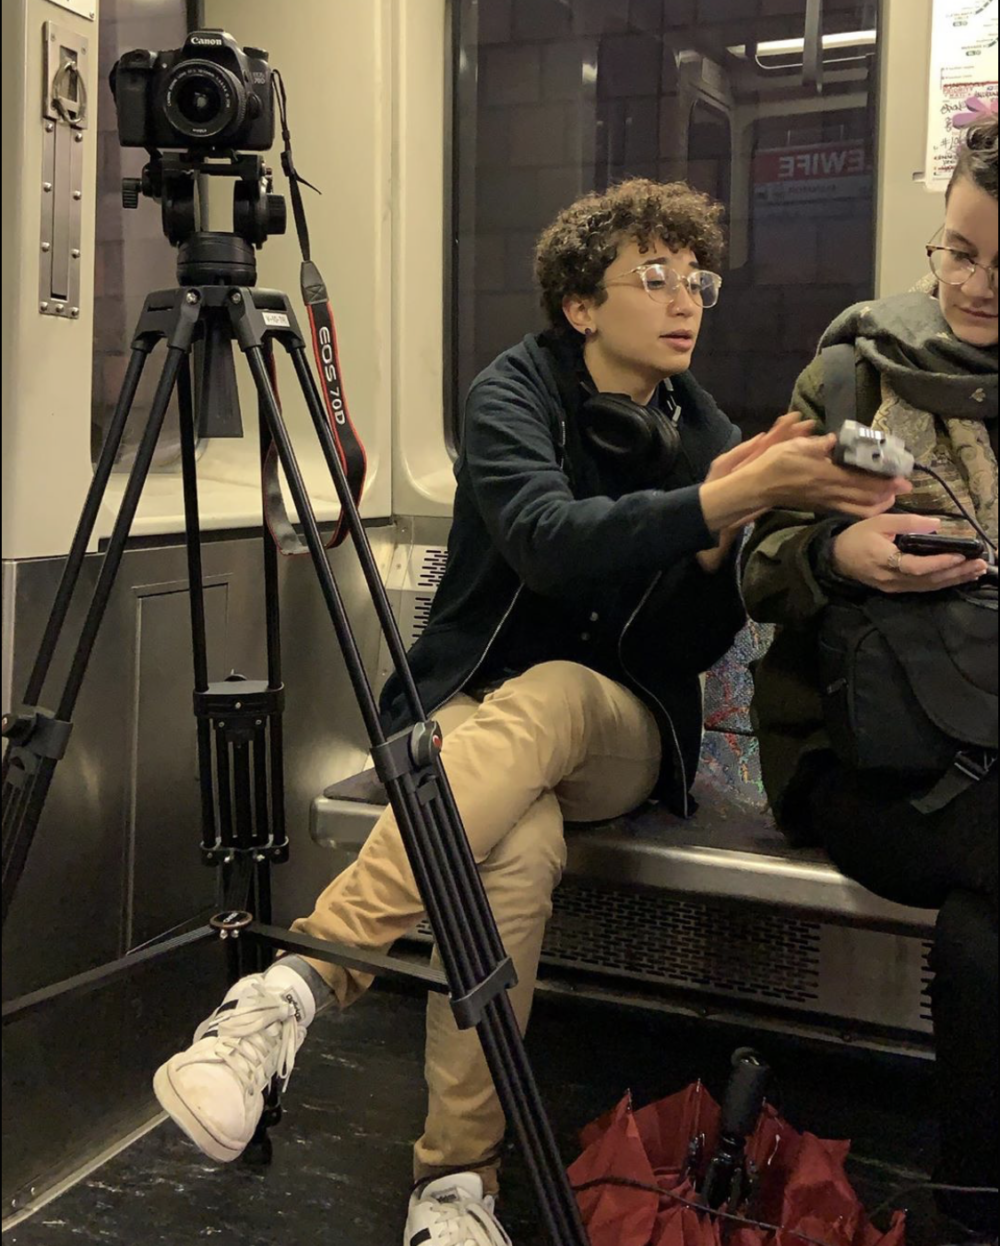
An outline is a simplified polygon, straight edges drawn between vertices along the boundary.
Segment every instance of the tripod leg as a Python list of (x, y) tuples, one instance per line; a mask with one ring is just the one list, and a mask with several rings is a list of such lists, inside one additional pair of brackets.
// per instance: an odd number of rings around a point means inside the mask
[[(300, 342), (292, 342), (288, 348), (330, 472), (360, 559), (367, 584), (374, 600), (393, 663), (409, 695), (411, 711), (419, 722), (426, 717), (410, 673), (404, 646), (360, 520), (326, 416), (304, 347)], [(461, 820), (443, 768), (438, 765), (438, 777), (447, 814), (453, 827), (461, 829)], [(487, 908), (483, 915), (484, 933), (494, 955), (500, 960), (504, 955), (501, 941), (492, 915)], [(470, 881), (466, 872), (466, 884)]]
[[(338, 588), (326, 557), (318, 527), (287, 432), (282, 422), (261, 345), (250, 345), (245, 350), (261, 403), (261, 409), (279, 454), (320, 583), (344, 657), (353, 690), (364, 718), (369, 737), (374, 746), (385, 745), (385, 739), (375, 702)], [(461, 942), (451, 947), (447, 939), (441, 955), (454, 957), (450, 969), (455, 977), (467, 982), (477, 981), (484, 969), (483, 964), (471, 962)], [(436, 893), (429, 883), (430, 869), (420, 857), (415, 862), (418, 882), (427, 886), (429, 912), (433, 922), (440, 915), (435, 909)], [(401, 821), (412, 829), (415, 819), (422, 819), (415, 791), (401, 793), (413, 802), (399, 811)], [(457, 898), (459, 890), (454, 878), (450, 876), (446, 884), (452, 895)], [(474, 885), (482, 888), (473, 866)], [(412, 830), (406, 839), (411, 842), (415, 837)], [(451, 862), (444, 862), (444, 869), (451, 870)], [(394, 789), (390, 794), (400, 798), (400, 793)]]
[[(261, 730), (254, 735), (252, 760), (256, 834), (255, 845), (262, 848), (269, 846), (263, 837), (269, 831), (271, 845), (285, 845), (282, 717), (278, 713), (270, 718), (267, 738)], [(281, 644), (277, 548), (265, 523), (262, 534), (268, 687), (276, 690), (282, 687)], [(280, 1123), (283, 1113), (281, 1087), (276, 1080), (264, 1093), (264, 1109), (251, 1141), (241, 1156), (241, 1162), (252, 1167), (266, 1167), (272, 1163), (273, 1147), (270, 1130)], [(269, 924), (272, 920), (271, 861), (265, 854), (255, 861), (251, 902), (258, 921)], [(261, 403), (258, 403), (261, 465), (271, 452), (272, 441)], [(255, 939), (250, 946), (250, 955), (254, 957), (253, 971), (263, 972), (271, 958), (268, 946)], [(268, 349), (268, 366), (272, 363)]]
[[(185, 359), (178, 372), (177, 389), (180, 426), (193, 667), (195, 694), (209, 691), (204, 583), (196, 466), (196, 434), (192, 396), (190, 359)], [(199, 775), (202, 807), (202, 846), (216, 846), (217, 832), (213, 798), (212, 723), (204, 714), (196, 714)], [(243, 907), (252, 885), (242, 863), (225, 862), (220, 866), (225, 876), (221, 889), (232, 902), (230, 907)], [(220, 803), (223, 825), (231, 829), (232, 810), (229, 803), (228, 741), (220, 737), (219, 782), (225, 794)], [(245, 949), (235, 938), (226, 946), (230, 980), (234, 981), (242, 975)], [(241, 785), (243, 777), (238, 771), (235, 776), (236, 826), (240, 825), (242, 793), (249, 789)], [(234, 837), (224, 834), (227, 847), (239, 842), (238, 828)]]
[[(194, 683), (195, 690), (202, 693), (208, 689), (208, 672), (204, 593), (196, 464), (196, 441), (189, 360), (185, 360), (178, 373), (177, 391), (180, 422), (181, 454), (183, 482)], [(202, 811), (202, 845), (214, 844), (216, 833), (212, 786), (211, 727), (206, 717), (198, 716), (196, 721), (198, 761)]]
[(396, 625), (390, 604), (348, 484), (304, 346), (298, 341), (288, 345), (288, 351), (320, 442), (323, 453), (360, 561), (368, 589), (375, 603), (393, 664), (401, 679), (413, 721), (422, 721), (426, 717), (406, 659), (406, 650)]
[[(265, 523), (262, 533), (268, 684), (272, 690), (281, 689), (283, 680), (281, 646), (280, 603), (277, 549)], [(263, 777), (265, 787), (269, 790), (269, 822), (272, 846), (284, 850), (287, 845), (285, 810), (283, 753), (283, 721), (280, 715), (274, 715), (270, 721), (266, 768), (261, 764), (258, 775), (258, 787)], [(258, 420), (261, 458), (262, 466), (271, 451), (272, 441), (262, 403), (258, 400)], [(269, 870), (265, 865), (260, 872), (261, 885), (268, 894), (261, 898), (270, 913)], [(271, 361), (270, 343), (268, 344), (268, 365)], [(263, 915), (263, 906), (257, 911)]]
[[(252, 850), (268, 847), (267, 771), (264, 728), (261, 722), (249, 733), (237, 727), (233, 732), (225, 731), (219, 721), (199, 712), (196, 716), (202, 812), (202, 850), (223, 847), (233, 852), (221, 854), (222, 890), (231, 909), (249, 907), (260, 921), (271, 922), (269, 861), (266, 855)], [(177, 388), (180, 419), (193, 663), (196, 700), (210, 689), (208, 666), (204, 587), (196, 465), (196, 439), (189, 360), (179, 370)], [(230, 980), (234, 981), (248, 971), (265, 969), (266, 952), (262, 944), (231, 939), (227, 947)], [(220, 824), (217, 828), (213, 794), (213, 722), (216, 732)], [(239, 858), (252, 852), (253, 866)]]
[(305, 488), (286, 429), (283, 424), (261, 346), (250, 346), (245, 351), (270, 434), (276, 445), (280, 462), (285, 471), (314, 565), (317, 571), (321, 589), (346, 661), (354, 692), (370, 739), (380, 743), (385, 741), (374, 696), (364, 674), (363, 660), (352, 633), (340, 593), (328, 564), (315, 515), (305, 492)]
[[(190, 344), (200, 311), (200, 299), (179, 301), (165, 361), (149, 415), (104, 558), (97, 582), (54, 719), (68, 730), (99, 628), (108, 604), (143, 487), (152, 460), (179, 369)], [(16, 750), (10, 749), (6, 793), (15, 799), (5, 800), (3, 822), (2, 916), (4, 923), (29, 851), (59, 757), (32, 752), (29, 744)], [(15, 778), (14, 765), (20, 770)]]
[[(504, 991), (494, 997), (476, 1027), (497, 1093), (522, 1147), (536, 1194), (555, 1242), (586, 1242), (579, 1213), (522, 1039), (508, 994)], [(443, 797), (438, 784), (438, 794), (416, 811), (419, 831), (415, 844), (418, 856), (422, 846), (435, 871), (433, 877), (423, 878), (415, 871), (425, 903), (439, 890), (444, 911), (435, 930), (451, 931), (446, 937), (460, 947), (463, 939), (484, 949), (486, 966), (497, 965), (505, 956), (501, 943), (501, 958), (493, 956), (485, 931), (496, 930), (487, 899), (470, 854), (461, 821), (454, 827), (445, 808), (439, 804)], [(447, 969), (448, 961), (444, 939), (438, 936), (438, 947)], [(483, 981), (488, 971), (481, 968), (477, 981)], [(467, 866), (476, 874), (470, 882)], [(449, 982), (456, 982), (449, 968)]]
[[(252, 784), (255, 814), (254, 819), (255, 830), (253, 842), (254, 849), (268, 848), (268, 830), (273, 827), (273, 816), (269, 797), (268, 774), (268, 753), (266, 737), (263, 729), (258, 729), (255, 733), (252, 744)], [(255, 884), (256, 900), (254, 911), (259, 921), (270, 924), (272, 920), (270, 877), (270, 864), (264, 853), (258, 853), (261, 859), (256, 862), (257, 868)], [(271, 720), (272, 731), (276, 720)], [(259, 968), (265, 967), (263, 962)]]
[[(390, 798), (438, 944), (450, 984), (461, 999), (483, 987), (502, 966), (495, 961), (492, 944), (499, 941), (485, 895), (463, 831), (445, 817), (446, 836), (441, 836), (430, 811), (424, 808), (411, 774), (403, 774), (398, 781), (387, 782)], [(586, 1234), (526, 1056), (509, 1000), (505, 994), (494, 998), (477, 1027), (499, 1095), (521, 1141), (541, 1211), (552, 1240), (562, 1246), (585, 1246)], [(369, 685), (323, 548), (316, 521), (274, 395), (260, 345), (243, 345), (285, 473), (373, 747), (385, 744)], [(370, 552), (360, 521), (352, 528), (358, 548)], [(387, 617), (382, 626), (396, 629), (390, 610)], [(307, 402), (313, 384), (310, 372)]]
[[(501, 1099), (523, 1144), (541, 1205), (557, 1220), (549, 1225), (557, 1241), (585, 1240), (576, 1202), (566, 1180), (548, 1118), (544, 1112), (509, 999), (504, 993), (490, 1004), (491, 1022), (477, 1027)], [(405, 652), (343, 471), (304, 348), (293, 341), (289, 350), (372, 595), (377, 605), (385, 603), (383, 632), (418, 720), (425, 716), (406, 661)], [(430, 854), (439, 868), (437, 878), (450, 898), (472, 928), (473, 938), (489, 951), (494, 964), (504, 958), (502, 943), (470, 854), (459, 847), (466, 835), (445, 773), (438, 760), (439, 818), (450, 831), (450, 839), (441, 837)], [(425, 818), (422, 837), (436, 834), (435, 819)], [(422, 897), (432, 896), (435, 892), (428, 878), (420, 887)], [(450, 857), (456, 879), (439, 866)], [(449, 969), (449, 981), (456, 981)]]
[[(39, 648), (21, 701), (26, 707), (40, 704), (44, 683), (64, 624), (101, 506), (117, 457), (141, 376), (152, 344), (142, 341), (134, 345), (113, 416), (91, 481)], [(7, 780), (10, 753), (8, 749), (3, 759), (2, 780)]]

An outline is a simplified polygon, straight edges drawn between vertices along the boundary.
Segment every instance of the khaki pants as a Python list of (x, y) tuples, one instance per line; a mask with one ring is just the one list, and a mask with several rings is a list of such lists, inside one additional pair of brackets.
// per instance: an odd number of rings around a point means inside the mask
[[(435, 714), (445, 733), (442, 757), (503, 943), (517, 970), (518, 984), (509, 994), (522, 1032), (527, 1027), (545, 925), (552, 911), (552, 894), (566, 863), (563, 821), (601, 820), (625, 813), (649, 797), (660, 763), (660, 739), (653, 716), (633, 694), (611, 680), (575, 663), (552, 662), (538, 665), (489, 694), (481, 704), (461, 694)], [(432, 992), (427, 1009), (426, 1072), (430, 1103), (424, 1134), (414, 1149), (417, 1182), (452, 1170), (479, 1169), (489, 1192), (496, 1192), (499, 1152), (506, 1124), (476, 1032), (457, 1030), (447, 998)], [(384, 950), (421, 920), (423, 909), (392, 810), (379, 819), (357, 861), (334, 880), (319, 898), (312, 916), (295, 922), (292, 929), (360, 948)], [(341, 1007), (351, 1003), (370, 985), (370, 976), (317, 961), (314, 968), (329, 982)]]

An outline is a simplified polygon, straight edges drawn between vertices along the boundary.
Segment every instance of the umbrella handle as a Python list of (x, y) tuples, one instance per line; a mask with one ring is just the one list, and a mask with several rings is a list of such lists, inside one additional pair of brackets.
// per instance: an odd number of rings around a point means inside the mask
[(744, 1180), (743, 1162), (747, 1137), (754, 1127), (761, 1111), (771, 1073), (769, 1066), (751, 1049), (740, 1049), (733, 1056), (733, 1068), (722, 1107), (719, 1142), (715, 1154), (708, 1166), (704, 1182), (700, 1192), (707, 1206), (715, 1209), (726, 1202), (733, 1211), (741, 1203)]

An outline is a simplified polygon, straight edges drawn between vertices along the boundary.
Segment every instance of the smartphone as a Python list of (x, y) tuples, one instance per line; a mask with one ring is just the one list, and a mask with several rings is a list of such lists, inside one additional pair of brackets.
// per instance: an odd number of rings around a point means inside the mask
[(935, 533), (901, 533), (896, 536), (895, 543), (898, 549), (904, 553), (925, 556), (944, 554), (959, 554), (968, 559), (982, 558), (986, 552), (983, 542), (978, 538)]

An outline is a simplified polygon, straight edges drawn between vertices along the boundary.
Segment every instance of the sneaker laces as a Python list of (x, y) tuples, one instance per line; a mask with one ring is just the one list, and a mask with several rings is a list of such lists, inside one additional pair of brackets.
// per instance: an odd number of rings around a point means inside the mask
[[(298, 1027), (296, 1010), (290, 999), (276, 994), (259, 983), (253, 983), (240, 999), (238, 1008), (217, 1017), (214, 1023), (214, 1057), (231, 1069), (240, 1082), (258, 1092), (262, 1091), (275, 1075), (280, 1078), (282, 1089), (286, 1087), (292, 1073), (298, 1046)], [(278, 1044), (276, 1065), (269, 1071), (267, 1066), (275, 1057), (275, 1040)]]
[(510, 1239), (491, 1214), (492, 1198), (481, 1212), (479, 1207), (439, 1201), (439, 1197), (428, 1198), (428, 1218), (433, 1229), (432, 1246), (499, 1246), (511, 1246)]

